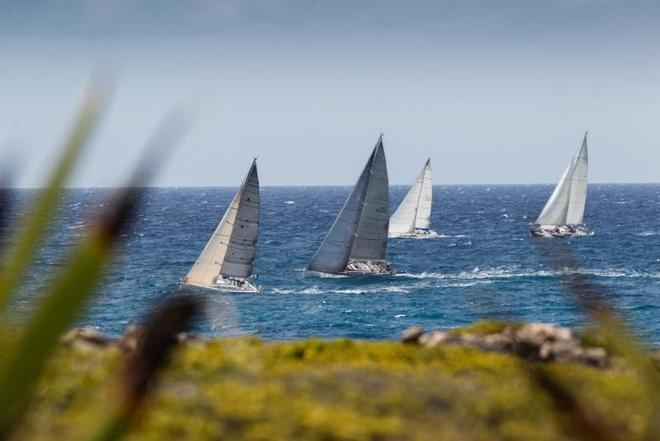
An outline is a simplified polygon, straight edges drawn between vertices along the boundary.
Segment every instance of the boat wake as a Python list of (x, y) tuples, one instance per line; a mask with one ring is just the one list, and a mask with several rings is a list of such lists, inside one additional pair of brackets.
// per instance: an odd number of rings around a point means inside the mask
[(380, 293), (401, 294), (406, 294), (419, 287), (415, 285), (408, 285), (400, 286), (394, 285), (383, 286), (381, 285), (375, 286), (347, 288), (321, 287), (317, 285), (315, 285), (302, 289), (289, 289), (275, 288), (271, 291), (276, 294), (301, 294), (305, 295), (324, 294), (376, 294)]
[(417, 279), (456, 280), (466, 281), (477, 280), (490, 280), (524, 278), (549, 278), (560, 277), (567, 274), (575, 274), (591, 276), (601, 278), (637, 278), (660, 279), (660, 273), (656, 272), (648, 272), (625, 269), (588, 269), (557, 271), (539, 270), (533, 270), (527, 271), (512, 267), (499, 267), (487, 269), (481, 269), (478, 266), (471, 271), (464, 271), (457, 273), (441, 273), (433, 272), (411, 273), (397, 273), (396, 276), (404, 278)]

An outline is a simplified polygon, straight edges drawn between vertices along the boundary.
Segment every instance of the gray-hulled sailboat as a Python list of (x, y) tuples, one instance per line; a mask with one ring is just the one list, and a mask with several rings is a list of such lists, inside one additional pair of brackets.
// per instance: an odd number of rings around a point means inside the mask
[(386, 161), (381, 134), (357, 182), (332, 226), (308, 266), (308, 271), (332, 274), (355, 275), (384, 275), (393, 274), (393, 268), (386, 258), (389, 217), (389, 188)]
[(181, 283), (182, 287), (207, 289), (226, 292), (237, 292), (256, 293), (259, 289), (248, 280), (252, 274), (258, 236), (260, 203), (259, 182), (255, 158), (246, 177), (210, 239), (192, 267)]
[(432, 175), (430, 157), (426, 162), (416, 181), (410, 189), (397, 209), (390, 218), (389, 227), (389, 237), (394, 238), (429, 238), (439, 236), (436, 232), (430, 229), (430, 222), (432, 203)]
[(582, 144), (578, 152), (573, 158), (536, 221), (530, 228), (530, 234), (534, 237), (568, 237), (576, 235), (590, 235), (594, 234), (583, 223), (586, 202), (588, 182), (588, 158), (587, 133), (585, 133)]

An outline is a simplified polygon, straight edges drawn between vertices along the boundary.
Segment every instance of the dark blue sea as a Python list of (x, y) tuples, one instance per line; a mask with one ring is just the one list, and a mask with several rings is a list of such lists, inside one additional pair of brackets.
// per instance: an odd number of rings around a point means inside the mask
[[(205, 335), (255, 334), (266, 339), (289, 339), (313, 336), (325, 338), (346, 337), (384, 339), (396, 337), (403, 329), (414, 324), (429, 328), (451, 328), (485, 318), (543, 321), (566, 325), (581, 325), (585, 318), (561, 277), (564, 270), (584, 275), (620, 311), (648, 344), (660, 345), (660, 185), (590, 185), (586, 222), (596, 232), (595, 236), (560, 240), (530, 239), (527, 224), (535, 219), (552, 190), (552, 185), (480, 186), (434, 186), (432, 227), (442, 235), (434, 239), (389, 240), (389, 257), (398, 272), (395, 276), (376, 278), (336, 278), (304, 277), (302, 272), (332, 223), (350, 189), (346, 187), (262, 187), (261, 229), (255, 271), (260, 295), (235, 294), (212, 296), (208, 313), (194, 326)], [(174, 188), (149, 190), (135, 227), (125, 238), (120, 252), (100, 285), (96, 298), (80, 322), (112, 335), (120, 334), (128, 324), (140, 321), (160, 300), (171, 294), (206, 243), (234, 193), (234, 188)], [(50, 241), (45, 244), (18, 304), (19, 311), (29, 309), (54, 273), (62, 265), (72, 244), (83, 234), (86, 220), (108, 198), (109, 190), (83, 189), (68, 191)], [(406, 187), (391, 188), (392, 211), (404, 195)], [(567, 257), (563, 264), (548, 260), (547, 254), (556, 252)], [(29, 191), (19, 190), (20, 198), (29, 198)]]

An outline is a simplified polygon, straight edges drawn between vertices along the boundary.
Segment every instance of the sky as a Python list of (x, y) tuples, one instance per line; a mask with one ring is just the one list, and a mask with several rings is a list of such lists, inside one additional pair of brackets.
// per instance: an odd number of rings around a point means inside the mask
[(0, 0), (0, 160), (14, 165), (17, 186), (39, 187), (51, 166), (91, 77), (100, 70), (114, 77), (112, 100), (69, 186), (121, 186), (159, 123), (174, 109), (185, 112), (192, 125), (154, 183), (160, 186), (237, 186), (243, 178), (253, 157), (257, 155), (262, 185), (353, 185), (382, 129), (391, 184), (411, 184), (428, 157), (432, 158), (435, 184), (555, 183), (589, 130), (591, 182), (660, 182), (660, 3), (656, 0), (325, 0), (34, 0)]

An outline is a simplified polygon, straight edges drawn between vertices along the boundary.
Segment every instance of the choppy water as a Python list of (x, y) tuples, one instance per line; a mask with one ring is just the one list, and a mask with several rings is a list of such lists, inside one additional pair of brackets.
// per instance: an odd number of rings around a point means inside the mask
[[(389, 256), (399, 274), (392, 277), (358, 279), (303, 277), (302, 272), (350, 191), (348, 187), (262, 188), (262, 226), (256, 265), (257, 283), (263, 289), (259, 295), (234, 294), (214, 297), (208, 323), (198, 323), (200, 331), (210, 334), (253, 332), (268, 340), (314, 336), (327, 337), (392, 338), (411, 323), (429, 327), (454, 327), (485, 317), (539, 320), (571, 325), (579, 324), (582, 319), (560, 282), (561, 268), (552, 267), (540, 253), (538, 241), (528, 237), (527, 224), (535, 218), (553, 188), (549, 186), (435, 186), (432, 225), (442, 236), (433, 240), (390, 240)], [(205, 244), (235, 191), (227, 188), (151, 189), (137, 224), (126, 240), (123, 251), (103, 282), (99, 296), (82, 321), (113, 335), (122, 332), (127, 324), (138, 320), (179, 282)], [(586, 221), (597, 233), (593, 237), (546, 241), (541, 246), (569, 252), (580, 265), (572, 270), (589, 275), (650, 344), (660, 344), (660, 185), (590, 185)], [(26, 309), (65, 256), (67, 248), (82, 234), (89, 211), (103, 202), (107, 190), (71, 190), (65, 203), (53, 239), (47, 244), (18, 307)], [(393, 207), (401, 200), (407, 188), (394, 186), (391, 194)]]

